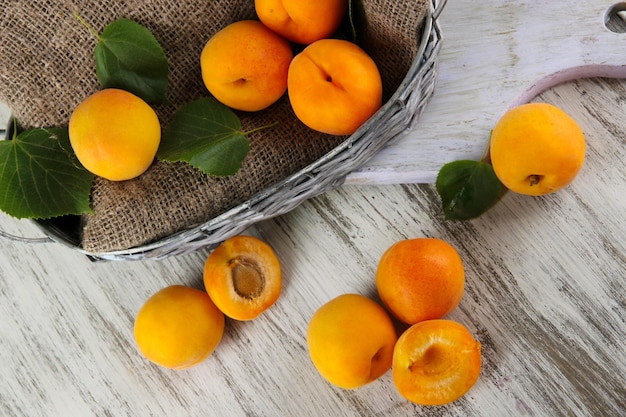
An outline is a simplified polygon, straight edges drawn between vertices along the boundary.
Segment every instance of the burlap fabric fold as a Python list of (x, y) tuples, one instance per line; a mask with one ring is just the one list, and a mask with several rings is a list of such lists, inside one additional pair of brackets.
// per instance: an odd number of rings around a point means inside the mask
[[(117, 18), (124, 17), (134, 20), (150, 29), (164, 49), (169, 63), (169, 104), (155, 106), (164, 128), (178, 107), (208, 93), (202, 83), (199, 64), (201, 50), (210, 36), (231, 22), (255, 18), (254, 0), (195, 0), (73, 1), (69, 0), (35, 1), (0, 0), (2, 15), (0, 35), (0, 101), (8, 104), (22, 128), (66, 126), (72, 111), (83, 99), (99, 89), (93, 54), (96, 40), (75, 17), (74, 12), (98, 32)], [(92, 193), (93, 214), (83, 216), (82, 247), (93, 254), (140, 246), (205, 222), (312, 163), (341, 143), (345, 138), (321, 134), (308, 129), (296, 119), (286, 96), (269, 109), (255, 114), (239, 113), (244, 129), (261, 126), (269, 122), (280, 122), (276, 127), (249, 135), (251, 149), (239, 173), (230, 177), (213, 177), (205, 175), (183, 163), (174, 164), (157, 162), (142, 176), (129, 181), (113, 182), (97, 178)], [(359, 23), (359, 44), (377, 61), (383, 80), (385, 97), (389, 98), (399, 86), (415, 57), (419, 40), (419, 27), (429, 7), (429, 1), (360, 0), (355, 2)]]

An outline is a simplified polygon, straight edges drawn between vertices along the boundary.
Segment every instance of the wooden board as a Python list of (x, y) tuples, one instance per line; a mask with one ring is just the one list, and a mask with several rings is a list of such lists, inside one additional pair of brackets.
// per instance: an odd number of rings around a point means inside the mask
[(459, 159), (480, 159), (487, 145), (489, 132), (506, 109), (528, 101), (547, 88), (569, 80), (594, 76), (620, 78), (626, 78), (626, 34), (613, 32), (604, 23), (613, 5), (620, 4), (614, 0), (551, 1), (543, 2), (500, 0), (449, 0), (439, 18), (443, 41), (440, 56), (439, 80), (434, 95), (415, 127), (397, 142), (373, 157), (365, 166), (348, 176), (346, 184), (433, 183), (442, 164)]
[[(614, 417), (626, 415), (626, 321), (625, 317), (626, 259), (626, 173), (624, 140), (626, 81), (586, 80), (563, 85), (542, 94), (541, 99), (559, 104), (578, 118), (590, 133), (589, 156), (576, 182), (560, 192), (536, 199), (510, 193), (483, 217), (467, 222), (443, 222), (433, 185), (344, 186), (308, 201), (283, 216), (258, 223), (246, 232), (263, 238), (277, 252), (284, 274), (283, 292), (275, 305), (252, 322), (227, 321), (226, 333), (213, 355), (197, 367), (184, 371), (163, 370), (141, 357), (133, 339), (133, 319), (147, 296), (168, 285), (179, 284), (202, 288), (202, 271), (207, 251), (157, 261), (91, 263), (86, 257), (60, 245), (32, 245), (0, 239), (0, 417), (135, 417), (166, 416), (201, 417), (434, 417), (438, 416), (521, 417)], [(421, 407), (404, 400), (396, 390), (390, 371), (373, 383), (354, 391), (332, 387), (318, 374), (309, 357), (305, 336), (309, 319), (319, 306), (342, 293), (359, 293), (376, 298), (375, 277), (378, 259), (389, 246), (401, 239), (423, 236), (441, 237), (458, 249), (466, 267), (466, 291), (459, 306), (447, 318), (463, 323), (483, 345), (483, 364), (479, 380), (464, 398), (442, 407)], [(18, 222), (0, 212), (0, 229), (24, 236), (35, 236), (39, 232), (31, 222)]]

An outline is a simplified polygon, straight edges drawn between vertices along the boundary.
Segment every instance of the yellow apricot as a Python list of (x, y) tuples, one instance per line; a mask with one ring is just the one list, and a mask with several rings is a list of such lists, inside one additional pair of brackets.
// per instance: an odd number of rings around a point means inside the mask
[(179, 370), (188, 368), (198, 364), (208, 357), (218, 345), (223, 335), (225, 324), (225, 319), (223, 314), (215, 305), (205, 291), (179, 285), (173, 285), (160, 290), (149, 298), (140, 309), (136, 317), (134, 325), (134, 335), (138, 348), (145, 358), (158, 365), (165, 367)]
[(388, 314), (378, 303), (360, 294), (343, 294), (331, 300), (319, 308), (310, 319), (307, 331), (307, 343), (311, 360), (318, 371), (328, 382), (341, 388), (350, 389), (358, 388), (375, 380), (387, 372), (391, 366), (394, 346), (397, 338), (394, 325)]
[(94, 174), (113, 181), (120, 181), (134, 178), (145, 172), (153, 162), (161, 140), (161, 126), (157, 115), (150, 105), (137, 96), (124, 90), (111, 88), (99, 91), (91, 95), (75, 108), (70, 118), (68, 128), (71, 145), (80, 163), (88, 170)]
[(528, 103), (509, 110), (498, 122), (492, 132), (490, 143), (490, 156), (492, 165), (496, 175), (505, 186), (512, 191), (527, 195), (543, 195), (560, 190), (572, 182), (584, 164), (586, 146), (584, 134), (579, 125), (566, 113), (556, 106), (545, 103)]
[(234, 109), (252, 112), (262, 110), (277, 101), (287, 90), (287, 73), (293, 54), (291, 47), (288, 41), (266, 27), (258, 21), (245, 20), (233, 23), (225, 27), (210, 38), (203, 49), (200, 60), (203, 81), (208, 90), (217, 100)]

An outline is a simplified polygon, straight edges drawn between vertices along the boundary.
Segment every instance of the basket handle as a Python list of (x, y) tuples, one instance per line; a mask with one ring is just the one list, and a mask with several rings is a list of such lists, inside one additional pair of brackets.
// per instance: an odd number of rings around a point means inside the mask
[(33, 238), (23, 237), (11, 234), (0, 230), (0, 236), (9, 240), (16, 242), (36, 244), (47, 243), (51, 243), (54, 241), (49, 237)]
[(443, 10), (447, 2), (447, 0), (437, 0), (439, 1), (435, 1), (435, 7), (434, 11), (432, 15), (433, 20), (439, 19), (438, 18), (440, 14)]

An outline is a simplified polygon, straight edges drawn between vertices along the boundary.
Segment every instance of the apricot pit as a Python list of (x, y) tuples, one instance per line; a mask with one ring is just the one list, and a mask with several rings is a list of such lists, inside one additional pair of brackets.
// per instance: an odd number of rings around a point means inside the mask
[(236, 236), (225, 241), (212, 252), (207, 258), (204, 269), (204, 279), (205, 289), (215, 304), (226, 316), (238, 320), (249, 320), (254, 319), (275, 303), (280, 294), (282, 281), (280, 263), (273, 250), (268, 244), (257, 238), (250, 236)]

